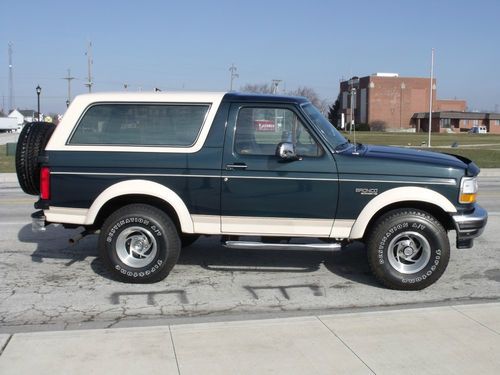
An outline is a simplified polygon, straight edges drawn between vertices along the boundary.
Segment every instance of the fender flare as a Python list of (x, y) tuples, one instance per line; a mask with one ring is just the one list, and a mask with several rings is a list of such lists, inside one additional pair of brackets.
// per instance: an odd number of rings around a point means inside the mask
[(146, 195), (161, 199), (172, 206), (178, 216), (181, 228), (184, 233), (194, 233), (193, 221), (185, 204), (179, 196), (172, 190), (158, 183), (146, 180), (127, 180), (112, 185), (103, 191), (93, 202), (87, 213), (84, 224), (89, 225), (93, 224), (100, 210), (108, 201), (121, 196), (135, 194)]
[(446, 212), (453, 213), (457, 212), (456, 207), (443, 195), (431, 189), (419, 187), (408, 186), (390, 189), (382, 193), (370, 201), (363, 209), (357, 218), (351, 230), (349, 237), (351, 239), (357, 239), (362, 238), (368, 224), (375, 214), (383, 208), (391, 204), (408, 201), (419, 201), (432, 204), (438, 206)]

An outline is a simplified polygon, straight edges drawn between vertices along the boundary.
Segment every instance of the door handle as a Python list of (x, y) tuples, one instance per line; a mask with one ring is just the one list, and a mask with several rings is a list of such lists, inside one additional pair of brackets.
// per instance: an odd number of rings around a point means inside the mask
[(244, 163), (235, 163), (231, 164), (227, 164), (226, 166), (226, 170), (243, 170), (247, 169), (247, 165)]

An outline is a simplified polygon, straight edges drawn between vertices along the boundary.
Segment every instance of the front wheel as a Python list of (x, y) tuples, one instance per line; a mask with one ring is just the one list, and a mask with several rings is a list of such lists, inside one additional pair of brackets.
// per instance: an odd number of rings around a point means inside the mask
[(399, 209), (388, 212), (378, 219), (373, 228), (372, 232), (367, 239), (368, 259), (371, 270), (377, 279), (388, 288), (402, 290), (418, 290), (423, 289), (437, 281), (446, 269), (450, 255), (450, 248), (446, 230), (435, 217), (424, 211), (412, 209)]
[(104, 223), (101, 230), (99, 241), (99, 252), (101, 258), (116, 278), (122, 281), (133, 283), (150, 283), (160, 281), (167, 276), (178, 260), (181, 244), (175, 224), (164, 212), (154, 207), (143, 204), (132, 204), (123, 207), (114, 212)]

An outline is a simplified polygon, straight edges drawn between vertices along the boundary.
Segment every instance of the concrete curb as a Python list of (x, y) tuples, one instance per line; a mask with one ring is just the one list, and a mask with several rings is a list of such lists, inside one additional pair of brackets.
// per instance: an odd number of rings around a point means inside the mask
[(482, 168), (479, 176), (482, 177), (499, 177), (500, 175), (500, 168)]
[(0, 173), (0, 183), (16, 183), (18, 182), (16, 173)]
[[(335, 373), (366, 373), (401, 374), (401, 367), (393, 363), (394, 356), (405, 365), (405, 371), (411, 373), (466, 373), (497, 374), (500, 362), (496, 349), (500, 343), (500, 303), (491, 303), (362, 313), (355, 313), (229, 322), (215, 322), (194, 324), (88, 330), (55, 331), (6, 335), (2, 337), (4, 349), (0, 356), (0, 373), (31, 373), (44, 374), (89, 373), (106, 374), (111, 372), (125, 375), (141, 373), (158, 374), (202, 373), (219, 374), (244, 374), (267, 373), (281, 374), (300, 373), (330, 374)], [(412, 350), (407, 350), (407, 341), (412, 343)], [(384, 345), (375, 345), (383, 339)]]

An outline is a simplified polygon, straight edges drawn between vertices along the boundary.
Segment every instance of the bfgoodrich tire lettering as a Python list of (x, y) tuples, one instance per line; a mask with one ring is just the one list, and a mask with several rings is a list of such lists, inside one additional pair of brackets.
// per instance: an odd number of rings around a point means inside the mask
[(118, 210), (107, 219), (102, 227), (99, 240), (99, 252), (103, 261), (116, 278), (122, 281), (134, 283), (150, 283), (160, 281), (167, 276), (176, 263), (179, 256), (181, 243), (175, 226), (171, 219), (162, 211), (154, 207), (143, 204), (131, 204)]
[(373, 232), (368, 236), (367, 243), (369, 265), (375, 277), (384, 285), (392, 289), (407, 290), (419, 290), (425, 288), (438, 280), (445, 270), (449, 261), (450, 251), (449, 243), (446, 231), (440, 223), (431, 215), (424, 211), (412, 209), (397, 209), (389, 212), (378, 219), (373, 228)]
[(21, 187), (26, 194), (37, 195), (40, 193), (40, 166), (38, 158), (43, 151), (55, 128), (55, 124), (44, 122), (33, 122), (25, 125), (22, 130), (19, 136), (16, 151), (16, 159), (15, 161), (17, 177)]

